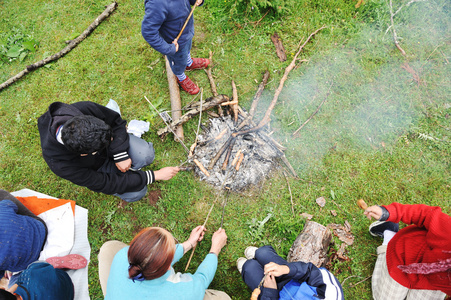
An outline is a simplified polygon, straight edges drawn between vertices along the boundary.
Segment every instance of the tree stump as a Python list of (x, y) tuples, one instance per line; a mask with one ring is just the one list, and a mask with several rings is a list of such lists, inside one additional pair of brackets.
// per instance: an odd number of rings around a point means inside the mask
[(288, 253), (287, 260), (289, 262), (300, 261), (312, 263), (318, 267), (322, 267), (326, 264), (328, 259), (327, 254), (332, 237), (330, 229), (318, 223), (311, 221), (307, 221), (303, 229), (294, 242)]

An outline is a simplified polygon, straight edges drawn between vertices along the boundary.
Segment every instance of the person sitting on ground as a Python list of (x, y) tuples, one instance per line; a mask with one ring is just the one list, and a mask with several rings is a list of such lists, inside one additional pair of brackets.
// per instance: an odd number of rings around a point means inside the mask
[(211, 247), (209, 252), (194, 274), (175, 272), (172, 266), (188, 251), (193, 248), (203, 239), (205, 228), (197, 225), (192, 231), (187, 241), (176, 245), (174, 238), (169, 232), (162, 228), (156, 227), (149, 227), (142, 230), (136, 235), (129, 246), (119, 241), (108, 241), (101, 247), (98, 258), (99, 262), (99, 277), (102, 289), (106, 300), (117, 299), (184, 299), (227, 300), (231, 298), (225, 292), (207, 289), (215, 274), (218, 262), (218, 256), (221, 250), (226, 245), (227, 237), (224, 229), (220, 229), (213, 234)]
[(0, 226), (1, 230), (0, 239), (0, 277), (2, 279), (6, 270), (13, 272), (19, 272), (27, 268), (27, 266), (38, 259), (46, 241), (48, 232), (45, 222), (34, 214), (17, 199), (6, 191), (0, 189)]
[[(275, 252), (272, 246), (267, 245), (259, 248), (251, 246), (246, 248), (244, 253), (246, 258), (240, 257), (237, 261), (237, 267), (242, 276), (243, 280), (253, 293), (253, 295), (258, 295), (258, 299), (265, 300), (288, 299), (316, 299), (339, 300), (344, 299), (342, 288), (339, 282), (334, 275), (324, 268), (318, 268), (313, 263), (299, 262), (293, 262), (289, 263)], [(264, 279), (262, 286), (258, 285)]]
[(15, 284), (6, 290), (0, 288), (0, 299), (5, 300), (14, 300), (18, 299), (25, 300), (39, 300), (43, 299), (60, 300), (70, 300), (74, 299), (74, 287), (70, 277), (66, 272), (60, 269), (56, 269), (48, 263), (44, 262), (34, 262), (21, 272)]
[[(417, 299), (440, 300), (451, 294), (451, 217), (441, 211), (441, 208), (421, 204), (413, 205), (405, 205), (398, 203), (382, 206), (372, 206), (366, 209), (364, 213), (369, 219), (374, 218), (378, 220), (370, 225), (369, 229), (370, 235), (383, 237), (383, 244), (377, 248), (377, 259), (372, 278), (373, 299), (378, 300), (388, 299), (392, 300)], [(398, 225), (400, 221), (410, 225), (400, 230)]]
[(191, 5), (201, 6), (204, 0), (177, 0), (173, 1), (161, 0), (145, 0), (145, 15), (143, 20), (141, 29), (144, 39), (157, 51), (167, 56), (172, 72), (176, 75), (179, 85), (187, 92), (192, 95), (199, 93), (199, 87), (189, 78), (185, 74), (185, 70), (201, 69), (205, 69), (210, 63), (209, 59), (201, 58), (191, 58), (191, 52), (192, 41), (194, 34), (194, 18), (192, 15), (189, 21), (181, 36), (176, 41), (176, 38), (181, 30), (186, 19), (189, 15), (191, 10)]
[(55, 102), (50, 105), (48, 111), (38, 119), (38, 125), (43, 156), (49, 167), (55, 174), (78, 185), (86, 187), (96, 192), (115, 195), (128, 202), (138, 201), (147, 193), (147, 185), (157, 180), (169, 180), (179, 171), (179, 167), (166, 167), (156, 171), (141, 171), (140, 169), (151, 164), (155, 156), (153, 144), (126, 132), (126, 121), (121, 118), (120, 114), (106, 107), (92, 102), (87, 101), (70, 104)]

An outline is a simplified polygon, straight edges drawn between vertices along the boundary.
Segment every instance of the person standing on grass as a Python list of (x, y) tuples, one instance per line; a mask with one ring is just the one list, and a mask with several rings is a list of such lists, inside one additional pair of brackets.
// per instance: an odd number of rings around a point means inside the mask
[(115, 195), (127, 202), (139, 201), (147, 193), (147, 185), (159, 180), (169, 180), (178, 173), (179, 167), (166, 167), (156, 171), (141, 171), (140, 169), (151, 164), (155, 156), (153, 144), (126, 132), (126, 122), (116, 111), (93, 102), (86, 101), (69, 104), (55, 102), (50, 105), (48, 111), (38, 119), (38, 126), (41, 142), (42, 154), (50, 169), (57, 175), (78, 185), (86, 187), (96, 192)]
[(99, 267), (99, 277), (102, 290), (106, 300), (143, 299), (156, 299), (163, 300), (167, 299), (206, 300), (229, 300), (231, 299), (225, 292), (207, 289), (214, 277), (218, 263), (218, 256), (227, 241), (227, 236), (224, 229), (220, 229), (213, 233), (210, 251), (199, 266), (194, 274), (175, 272), (172, 266), (181, 259), (186, 252), (192, 249), (203, 239), (205, 227), (198, 226), (192, 230), (188, 240), (180, 244), (176, 244), (173, 236), (163, 228), (157, 227), (149, 227), (142, 230), (135, 236), (129, 246), (119, 241), (109, 241), (102, 245), (98, 255)]
[[(366, 209), (364, 213), (369, 219), (374, 218), (378, 220), (370, 225), (369, 229), (370, 235), (383, 237), (383, 244), (377, 248), (378, 256), (372, 278), (373, 299), (378, 300), (388, 299), (393, 300), (416, 300), (420, 299), (429, 300), (441, 300), (451, 295), (451, 217), (441, 211), (441, 207), (434, 207), (421, 204), (413, 205), (405, 205), (398, 203), (393, 203), (385, 206), (372, 206)], [(398, 225), (400, 221), (410, 225), (400, 230)]]
[(191, 11), (191, 5), (201, 6), (204, 0), (145, 0), (145, 15), (143, 20), (141, 29), (143, 37), (153, 48), (167, 57), (173, 72), (177, 77), (179, 85), (187, 92), (192, 95), (199, 93), (199, 87), (189, 78), (185, 74), (185, 70), (202, 69), (206, 68), (210, 63), (209, 59), (199, 58), (191, 58), (191, 52), (192, 41), (194, 34), (194, 23), (193, 16), (191, 16), (182, 34), (178, 40), (176, 39)]

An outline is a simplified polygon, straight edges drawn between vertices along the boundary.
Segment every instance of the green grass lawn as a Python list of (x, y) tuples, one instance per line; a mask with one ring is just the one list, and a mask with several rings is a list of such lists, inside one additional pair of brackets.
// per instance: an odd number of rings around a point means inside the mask
[[(195, 11), (196, 33), (193, 43), (192, 56), (208, 57), (209, 51), (213, 51), (213, 72), (219, 93), (232, 95), (231, 80), (236, 82), (242, 108), (248, 109), (265, 69), (271, 74), (255, 119), (260, 120), (300, 42), (316, 29), (327, 25), (305, 48), (299, 58), (306, 59), (291, 72), (272, 114), (270, 129), (275, 139), (287, 147), (285, 154), (301, 178), (286, 179), (280, 169), (268, 175), (263, 183), (242, 193), (230, 195), (224, 223), (229, 242), (221, 254), (217, 273), (210, 287), (226, 291), (234, 299), (249, 299), (250, 295), (234, 264), (247, 246), (270, 244), (284, 257), (305, 223), (300, 214), (305, 212), (314, 215), (313, 220), (322, 224), (350, 222), (355, 243), (347, 248), (348, 261), (332, 261), (331, 271), (342, 281), (346, 299), (371, 299), (371, 280), (361, 281), (371, 276), (376, 257), (376, 247), (382, 242), (366, 233), (369, 223), (354, 202), (362, 197), (368, 204), (419, 203), (441, 206), (446, 213), (451, 214), (451, 146), (450, 142), (451, 118), (451, 3), (445, 0), (433, 0), (404, 6), (394, 19), (401, 46), (408, 54), (404, 57), (394, 46), (387, 3), (382, 0), (368, 0), (356, 10), (356, 1), (301, 0), (292, 2), (279, 14), (270, 12), (261, 20), (266, 10), (229, 13), (230, 6), (211, 0)], [(202, 223), (218, 191), (187, 172), (180, 172), (173, 180), (152, 184), (148, 190), (162, 196), (154, 207), (144, 200), (119, 208), (119, 198), (92, 192), (59, 178), (50, 171), (41, 155), (37, 119), (54, 100), (69, 103), (88, 100), (106, 105), (110, 98), (118, 101), (125, 119), (150, 120), (152, 129), (143, 137), (153, 142), (157, 153), (153, 169), (176, 165), (186, 160), (185, 150), (170, 136), (161, 142), (155, 131), (164, 125), (152, 112), (144, 97), (166, 109), (170, 107), (164, 59), (143, 40), (140, 29), (143, 12), (143, 0), (119, 1), (117, 10), (85, 40), (64, 57), (29, 74), (0, 93), (0, 188), (10, 191), (28, 188), (60, 198), (72, 199), (89, 210), (89, 238), (92, 249), (89, 271), (91, 299), (102, 299), (97, 270), (97, 254), (103, 242), (113, 239), (129, 242), (140, 229), (149, 226), (163, 226), (181, 241), (188, 238), (191, 229)], [(102, 12), (109, 1), (39, 1), (7, 0), (0, 2), (0, 44), (2, 55), (0, 62), (0, 83), (5, 81), (29, 65), (66, 47), (65, 41), (76, 37)], [(209, 219), (207, 236), (196, 250), (190, 268), (193, 273), (209, 250), (211, 235), (220, 225), (221, 211), (218, 205)], [(26, 57), (10, 61), (4, 56), (14, 40), (32, 40), (38, 43), (35, 52), (29, 51)], [(285, 62), (278, 61), (270, 36), (275, 32), (281, 37), (289, 59)], [(211, 96), (209, 82), (203, 70), (188, 74), (205, 90), (204, 97)], [(187, 146), (194, 142), (198, 119), (194, 118), (184, 126)], [(328, 98), (316, 116), (293, 138), (292, 133), (312, 114), (329, 92)], [(182, 92), (182, 104), (188, 104), (194, 97)], [(327, 200), (324, 208), (319, 207), (314, 200), (322, 196)], [(177, 271), (183, 271), (188, 255), (175, 266)], [(295, 216), (292, 215), (288, 182), (292, 192)], [(394, 10), (409, 1), (395, 0)], [(262, 226), (258, 225), (270, 212), (271, 218)], [(333, 248), (338, 249), (341, 242), (336, 238)], [(203, 114), (203, 122), (207, 125), (207, 115)]]

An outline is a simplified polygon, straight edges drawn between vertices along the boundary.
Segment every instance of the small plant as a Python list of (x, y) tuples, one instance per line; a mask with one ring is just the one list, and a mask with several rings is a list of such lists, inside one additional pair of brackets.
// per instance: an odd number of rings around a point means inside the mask
[(272, 213), (268, 213), (266, 217), (261, 221), (259, 221), (255, 218), (248, 222), (249, 230), (249, 234), (254, 242), (255, 243), (261, 241), (264, 233), (264, 227), (265, 225), (273, 215)]
[(0, 60), (1, 64), (15, 60), (23, 61), (28, 54), (28, 53), (37, 51), (38, 46), (38, 42), (29, 35), (24, 34), (20, 29), (14, 28), (8, 33), (0, 35)]

